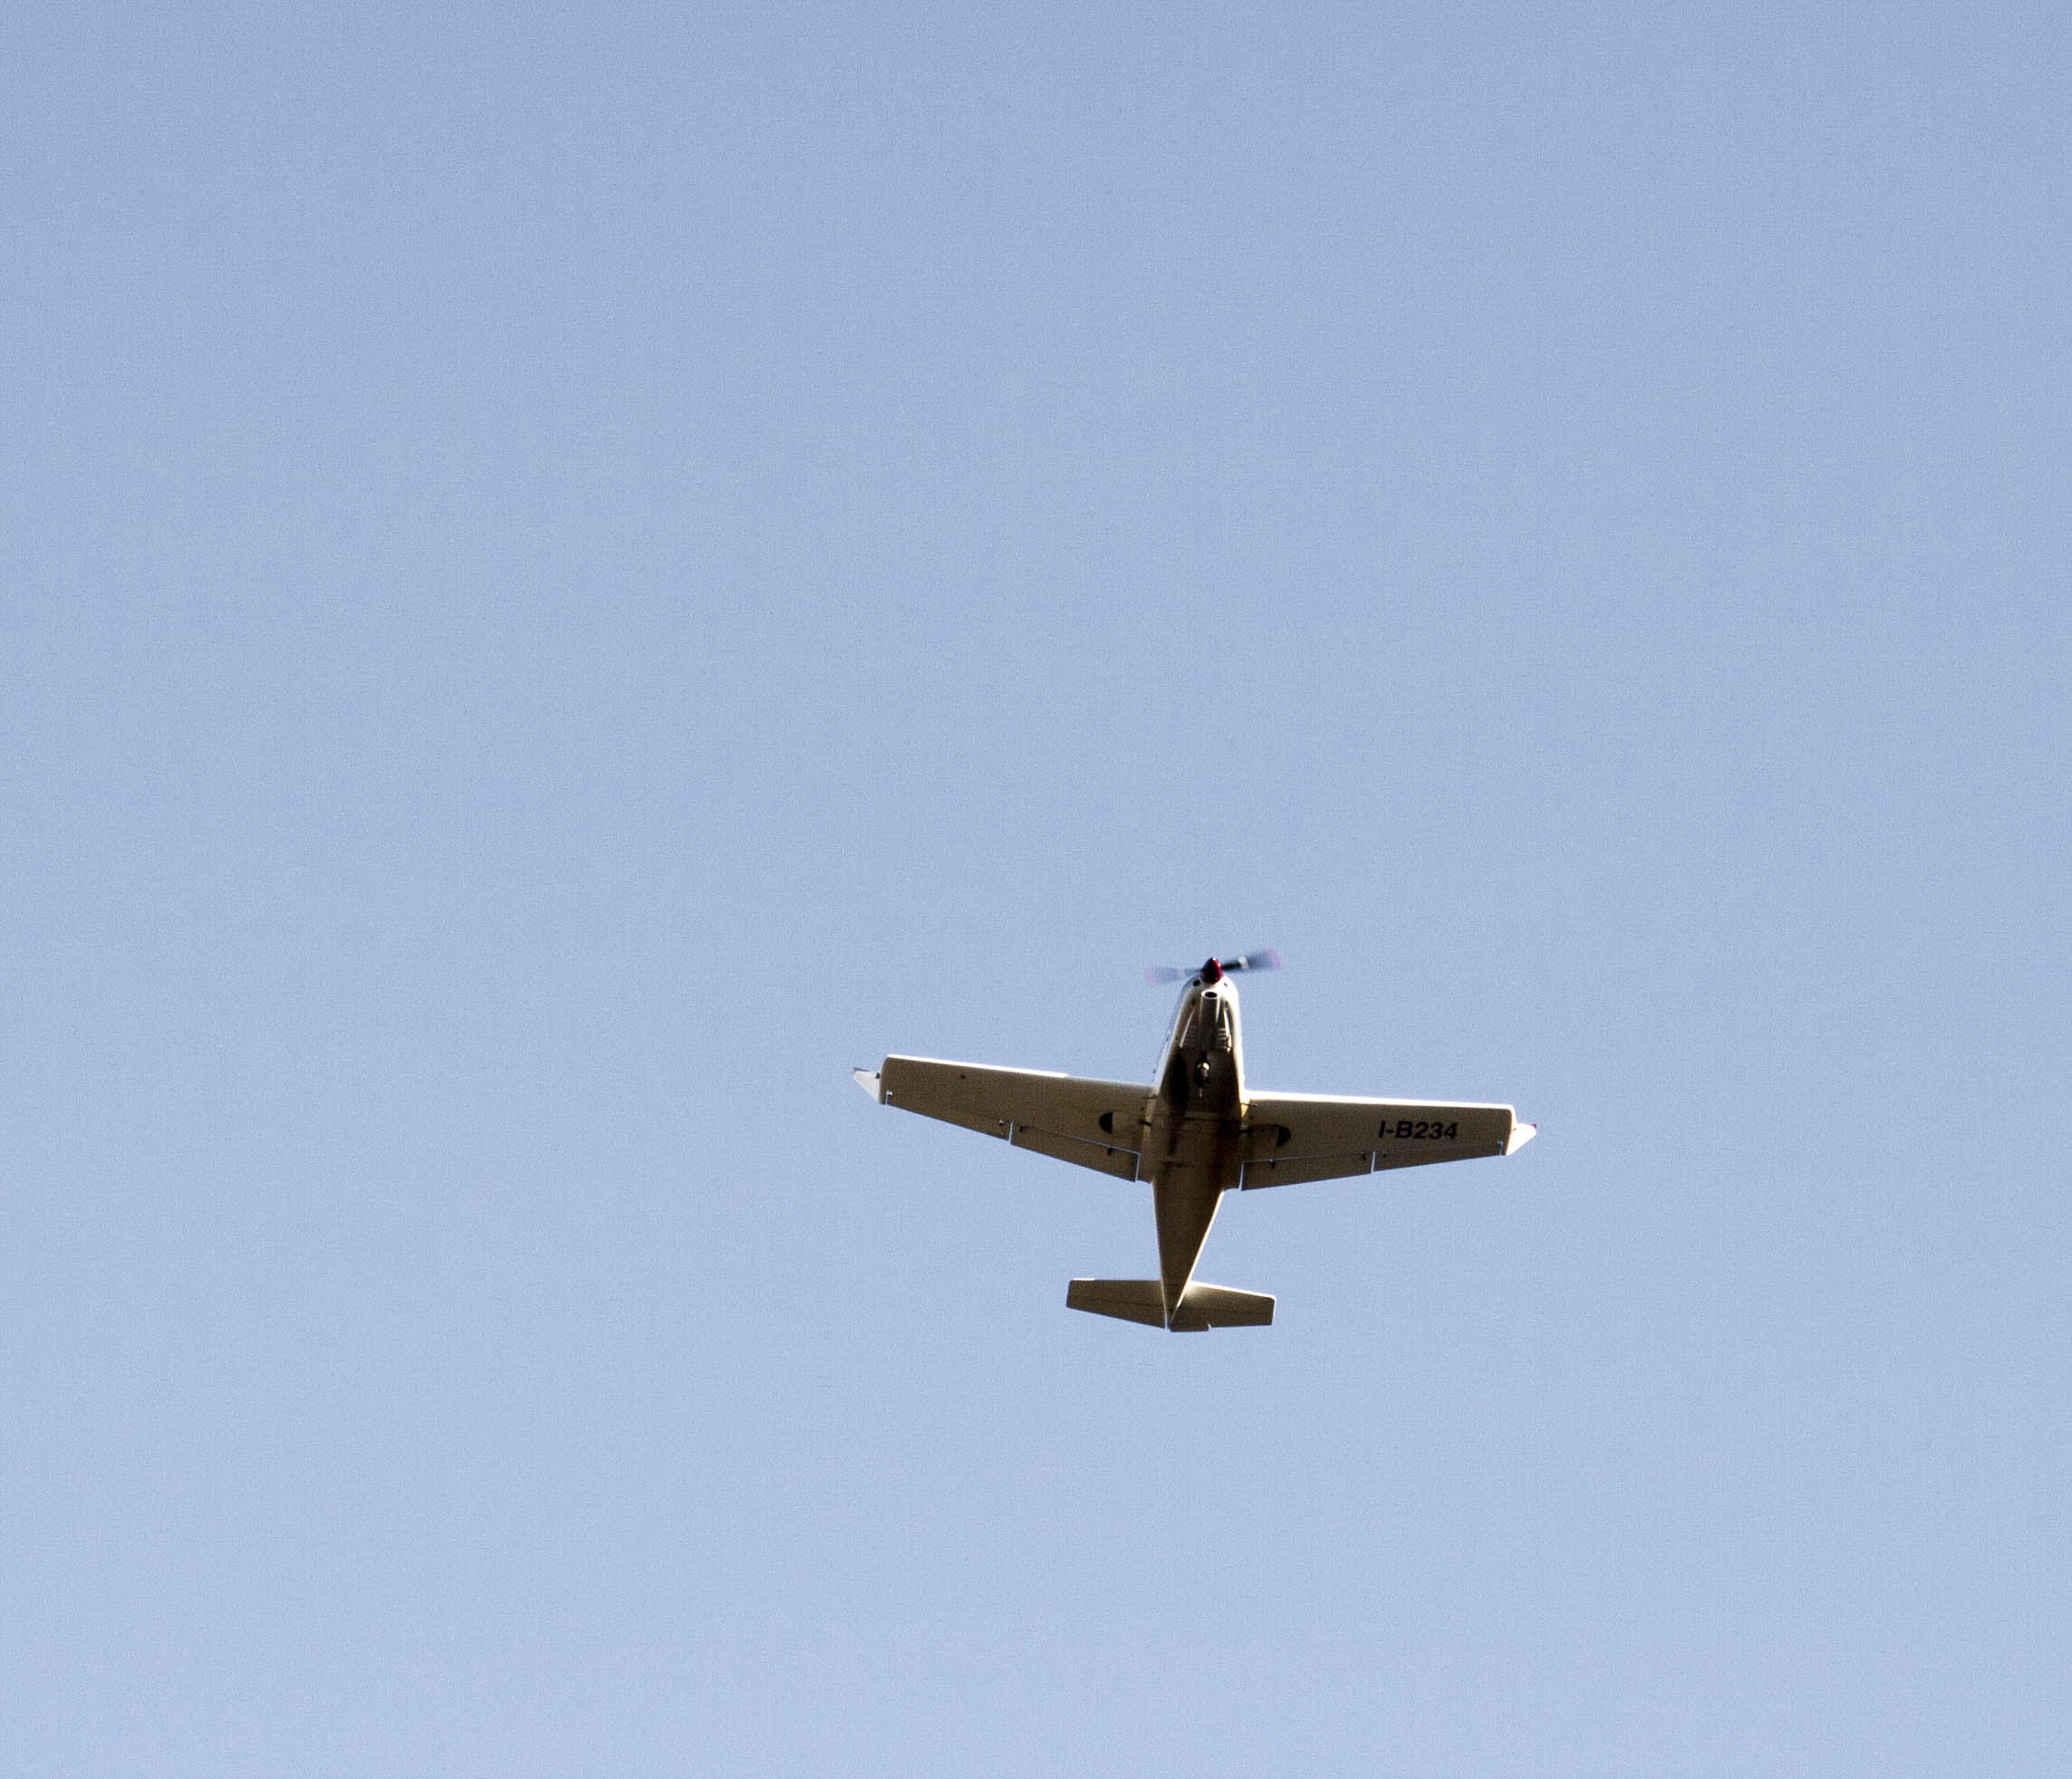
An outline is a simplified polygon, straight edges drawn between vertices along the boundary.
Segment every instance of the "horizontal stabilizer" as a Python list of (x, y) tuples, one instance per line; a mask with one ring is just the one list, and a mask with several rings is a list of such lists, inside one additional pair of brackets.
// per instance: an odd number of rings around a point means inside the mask
[(1189, 1285), (1171, 1324), (1173, 1332), (1194, 1331), (1233, 1326), (1271, 1326), (1276, 1301), (1272, 1294), (1253, 1293), (1196, 1282)]
[[(1199, 1283), (1190, 1284), (1170, 1325), (1171, 1332), (1199, 1332), (1224, 1326), (1269, 1326), (1273, 1321), (1274, 1296)], [(1161, 1328), (1167, 1326), (1160, 1281), (1074, 1279), (1068, 1284), (1067, 1307)]]
[(1158, 1280), (1113, 1280), (1074, 1279), (1068, 1283), (1067, 1307), (1161, 1328), (1165, 1325), (1161, 1284)]

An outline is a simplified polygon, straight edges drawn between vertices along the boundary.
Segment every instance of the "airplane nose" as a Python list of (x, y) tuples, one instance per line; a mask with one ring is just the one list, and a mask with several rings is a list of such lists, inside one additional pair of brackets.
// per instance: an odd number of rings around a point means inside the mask
[(1207, 984), (1214, 984), (1220, 979), (1223, 972), (1219, 960), (1211, 956), (1200, 972), (1203, 982)]

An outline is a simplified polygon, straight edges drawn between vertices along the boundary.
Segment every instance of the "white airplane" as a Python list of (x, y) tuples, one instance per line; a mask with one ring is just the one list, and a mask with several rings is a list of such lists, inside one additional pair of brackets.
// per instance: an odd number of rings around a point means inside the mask
[(1514, 1153), (1535, 1136), (1537, 1126), (1518, 1121), (1510, 1106), (1248, 1092), (1244, 1081), (1236, 973), (1279, 966), (1271, 950), (1229, 959), (1209, 958), (1198, 971), (1153, 971), (1153, 980), (1185, 980), (1171, 1031), (1151, 1086), (890, 1054), (876, 1072), (857, 1068), (853, 1076), (873, 1100), (1008, 1140), (1011, 1144), (1121, 1178), (1152, 1183), (1161, 1276), (1144, 1280), (1073, 1279), (1068, 1284), (1067, 1307), (1178, 1332), (1272, 1323), (1274, 1296), (1196, 1282), (1192, 1274), (1224, 1192), (1364, 1174), (1388, 1168)]

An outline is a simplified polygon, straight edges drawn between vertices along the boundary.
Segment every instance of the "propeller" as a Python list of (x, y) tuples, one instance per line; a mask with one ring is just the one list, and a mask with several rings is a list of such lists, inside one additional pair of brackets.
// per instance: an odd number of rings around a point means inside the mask
[(1230, 958), (1211, 958), (1202, 966), (1191, 969), (1160, 967), (1146, 969), (1146, 982), (1153, 986), (1203, 977), (1213, 982), (1224, 974), (1280, 968), (1280, 960), (1277, 950), (1268, 948)]

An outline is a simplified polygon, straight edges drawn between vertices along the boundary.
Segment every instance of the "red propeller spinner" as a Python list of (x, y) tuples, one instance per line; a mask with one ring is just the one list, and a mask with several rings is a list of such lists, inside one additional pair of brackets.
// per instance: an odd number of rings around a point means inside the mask
[(1197, 970), (1191, 971), (1167, 967), (1146, 970), (1146, 980), (1154, 986), (1183, 981), (1197, 977), (1204, 984), (1213, 985), (1229, 974), (1281, 967), (1277, 952), (1270, 948), (1226, 959), (1211, 957)]

